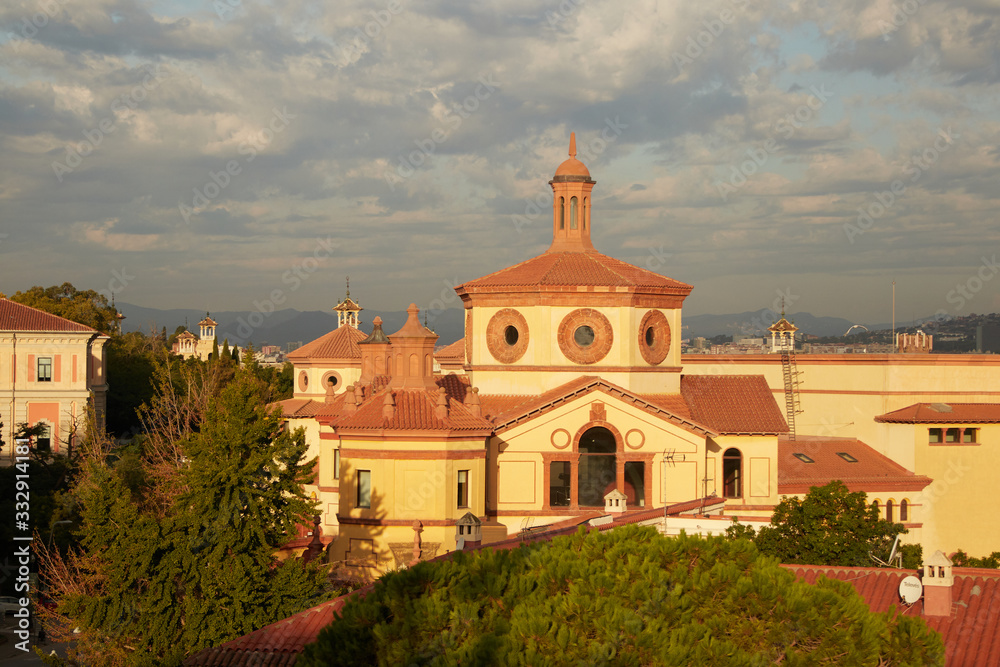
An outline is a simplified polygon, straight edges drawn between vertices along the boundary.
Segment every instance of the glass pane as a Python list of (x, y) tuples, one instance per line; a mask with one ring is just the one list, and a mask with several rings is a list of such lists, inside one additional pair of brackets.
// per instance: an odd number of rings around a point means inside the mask
[(638, 461), (627, 461), (624, 467), (625, 485), (624, 492), (626, 495), (629, 507), (645, 507), (645, 484), (644, 475), (645, 469), (644, 462)]
[(579, 450), (582, 454), (586, 453), (593, 454), (599, 453), (601, 454), (614, 453), (617, 449), (614, 435), (608, 429), (601, 427), (594, 427), (585, 432), (581, 438), (579, 446)]
[(570, 462), (566, 461), (554, 461), (550, 463), (550, 478), (549, 501), (550, 506), (557, 507), (566, 507), (570, 505), (571, 477), (571, 469)]
[(578, 201), (576, 197), (572, 197), (570, 201), (570, 229), (577, 229), (578, 225), (577, 218), (577, 201)]
[(582, 325), (575, 330), (574, 337), (575, 342), (582, 347), (588, 347), (593, 343), (595, 336), (594, 330), (589, 325)]
[(578, 483), (579, 495), (578, 500), (580, 506), (604, 507), (604, 496), (615, 488), (616, 478), (616, 457), (612, 455), (581, 455), (579, 462)]
[(370, 471), (362, 470), (358, 470), (358, 507), (370, 508), (371, 500), (371, 475)]

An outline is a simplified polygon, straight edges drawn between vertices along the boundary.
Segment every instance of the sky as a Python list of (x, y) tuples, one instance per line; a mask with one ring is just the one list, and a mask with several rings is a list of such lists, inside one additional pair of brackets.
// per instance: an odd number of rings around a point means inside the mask
[(686, 315), (786, 308), (870, 323), (891, 321), (894, 295), (897, 320), (1000, 311), (1000, 0), (863, 0), (541, 1), (391, 0), (319, 2), (76, 0), (14, 0), (0, 5), (0, 293), (70, 282), (144, 307), (216, 310), (327, 310), (343, 297), (348, 274), (352, 297), (374, 310), (459, 308), (454, 286), (542, 253), (551, 241), (551, 176), (566, 155), (571, 131), (596, 183), (592, 208), (593, 239), (601, 252), (694, 285)]

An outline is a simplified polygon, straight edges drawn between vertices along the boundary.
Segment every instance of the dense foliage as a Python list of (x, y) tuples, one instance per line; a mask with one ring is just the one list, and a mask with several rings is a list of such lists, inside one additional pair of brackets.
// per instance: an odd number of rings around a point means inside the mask
[(185, 654), (232, 639), (319, 602), (326, 577), (322, 565), (275, 559), (276, 549), (293, 535), (298, 525), (308, 525), (315, 509), (301, 488), (311, 473), (303, 432), (283, 429), (278, 411), (268, 411), (264, 398), (270, 389), (244, 367), (220, 390), (216, 390), (217, 375), (182, 375), (180, 391), (168, 372), (161, 368), (161, 385), (155, 398), (142, 414), (148, 430), (130, 449), (110, 448), (88, 452), (74, 496), (80, 507), (81, 524), (78, 532), (82, 549), (64, 558), (50, 553), (43, 568), (47, 584), (56, 591), (63, 628), (80, 628), (75, 636), (76, 664), (95, 665), (177, 664)]
[[(888, 558), (895, 536), (906, 532), (905, 526), (882, 519), (877, 508), (868, 504), (864, 492), (850, 492), (842, 481), (836, 479), (823, 487), (812, 487), (804, 499), (784, 497), (774, 511), (769, 525), (762, 528), (755, 534), (752, 528), (738, 524), (727, 531), (730, 537), (751, 539), (762, 553), (778, 558), (783, 563), (844, 566), (874, 566), (872, 555), (882, 559)], [(903, 552), (909, 562), (903, 564), (908, 567), (918, 567), (921, 559), (919, 546), (911, 546)]]
[(116, 328), (116, 311), (109, 303), (107, 297), (93, 290), (79, 291), (69, 282), (62, 285), (45, 288), (37, 286), (23, 292), (17, 292), (10, 297), (11, 301), (39, 309), (92, 328), (108, 335)]
[(693, 537), (665, 538), (649, 528), (628, 526), (605, 533), (590, 531), (509, 551), (482, 550), (437, 563), (426, 563), (384, 576), (366, 597), (351, 599), (341, 614), (298, 659), (301, 667), (348, 665), (710, 665), (943, 665), (942, 640), (920, 618), (872, 613), (848, 583), (824, 579), (815, 585), (804, 584), (744, 540)]

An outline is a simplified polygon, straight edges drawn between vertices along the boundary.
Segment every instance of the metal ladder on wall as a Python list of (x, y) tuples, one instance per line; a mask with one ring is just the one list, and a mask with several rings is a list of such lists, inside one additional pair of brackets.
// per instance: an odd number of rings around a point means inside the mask
[(799, 373), (796, 364), (794, 350), (783, 350), (781, 354), (784, 382), (786, 410), (786, 416), (789, 429), (789, 439), (794, 441), (796, 437), (795, 415), (801, 412), (798, 393), (799, 381)]

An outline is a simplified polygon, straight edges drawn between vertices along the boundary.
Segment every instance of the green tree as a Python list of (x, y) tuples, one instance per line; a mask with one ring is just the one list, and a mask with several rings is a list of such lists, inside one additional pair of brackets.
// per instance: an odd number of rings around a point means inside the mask
[(154, 370), (158, 360), (165, 357), (161, 341), (137, 331), (113, 336), (107, 348), (108, 362), (108, 384), (106, 426), (109, 432), (117, 436), (123, 436), (140, 429), (137, 408), (152, 399), (154, 391)]
[(36, 286), (26, 291), (14, 293), (10, 300), (50, 313), (92, 328), (109, 335), (114, 331), (116, 323), (116, 310), (110, 306), (106, 297), (93, 290), (79, 291), (71, 283), (67, 282), (61, 285), (47, 288)]
[(868, 503), (864, 492), (850, 492), (842, 481), (836, 479), (823, 487), (812, 487), (804, 499), (784, 497), (774, 511), (769, 525), (760, 529), (753, 540), (762, 553), (774, 556), (784, 563), (849, 566), (872, 566), (873, 562), (869, 553), (884, 558), (890, 553), (895, 536), (908, 532), (902, 525), (881, 519), (878, 510)]
[(322, 630), (299, 658), (299, 667), (350, 665), (739, 665), (944, 665), (944, 649), (939, 635), (928, 628), (923, 619), (891, 613), (873, 613), (849, 583), (825, 579), (807, 585), (746, 541), (685, 536), (665, 538), (649, 527), (627, 526), (604, 533), (582, 529), (576, 535), (506, 551), (481, 550), (470, 554), (458, 553), (450, 560), (422, 564), (382, 577), (364, 598), (354, 597), (343, 607), (341, 617)]
[[(315, 512), (314, 503), (305, 496), (301, 484), (311, 476), (312, 464), (304, 460), (306, 447), (303, 430), (289, 432), (281, 426), (280, 412), (268, 410), (262, 398), (266, 389), (248, 373), (240, 372), (219, 394), (208, 399), (203, 418), (192, 427), (153, 407), (146, 415), (150, 422), (167, 427), (158, 438), (180, 435), (174, 442), (178, 456), (160, 459), (176, 466), (173, 478), (152, 470), (137, 470), (133, 456), (91, 455), (76, 493), (82, 509), (81, 550), (62, 560), (54, 557), (45, 568), (59, 592), (59, 613), (65, 616), (63, 626), (81, 630), (75, 637), (80, 663), (121, 665), (176, 664), (187, 653), (240, 636), (319, 602), (326, 571), (317, 563), (306, 565), (297, 559), (279, 561), (274, 554)], [(175, 389), (171, 381), (159, 396), (170, 396)]]

